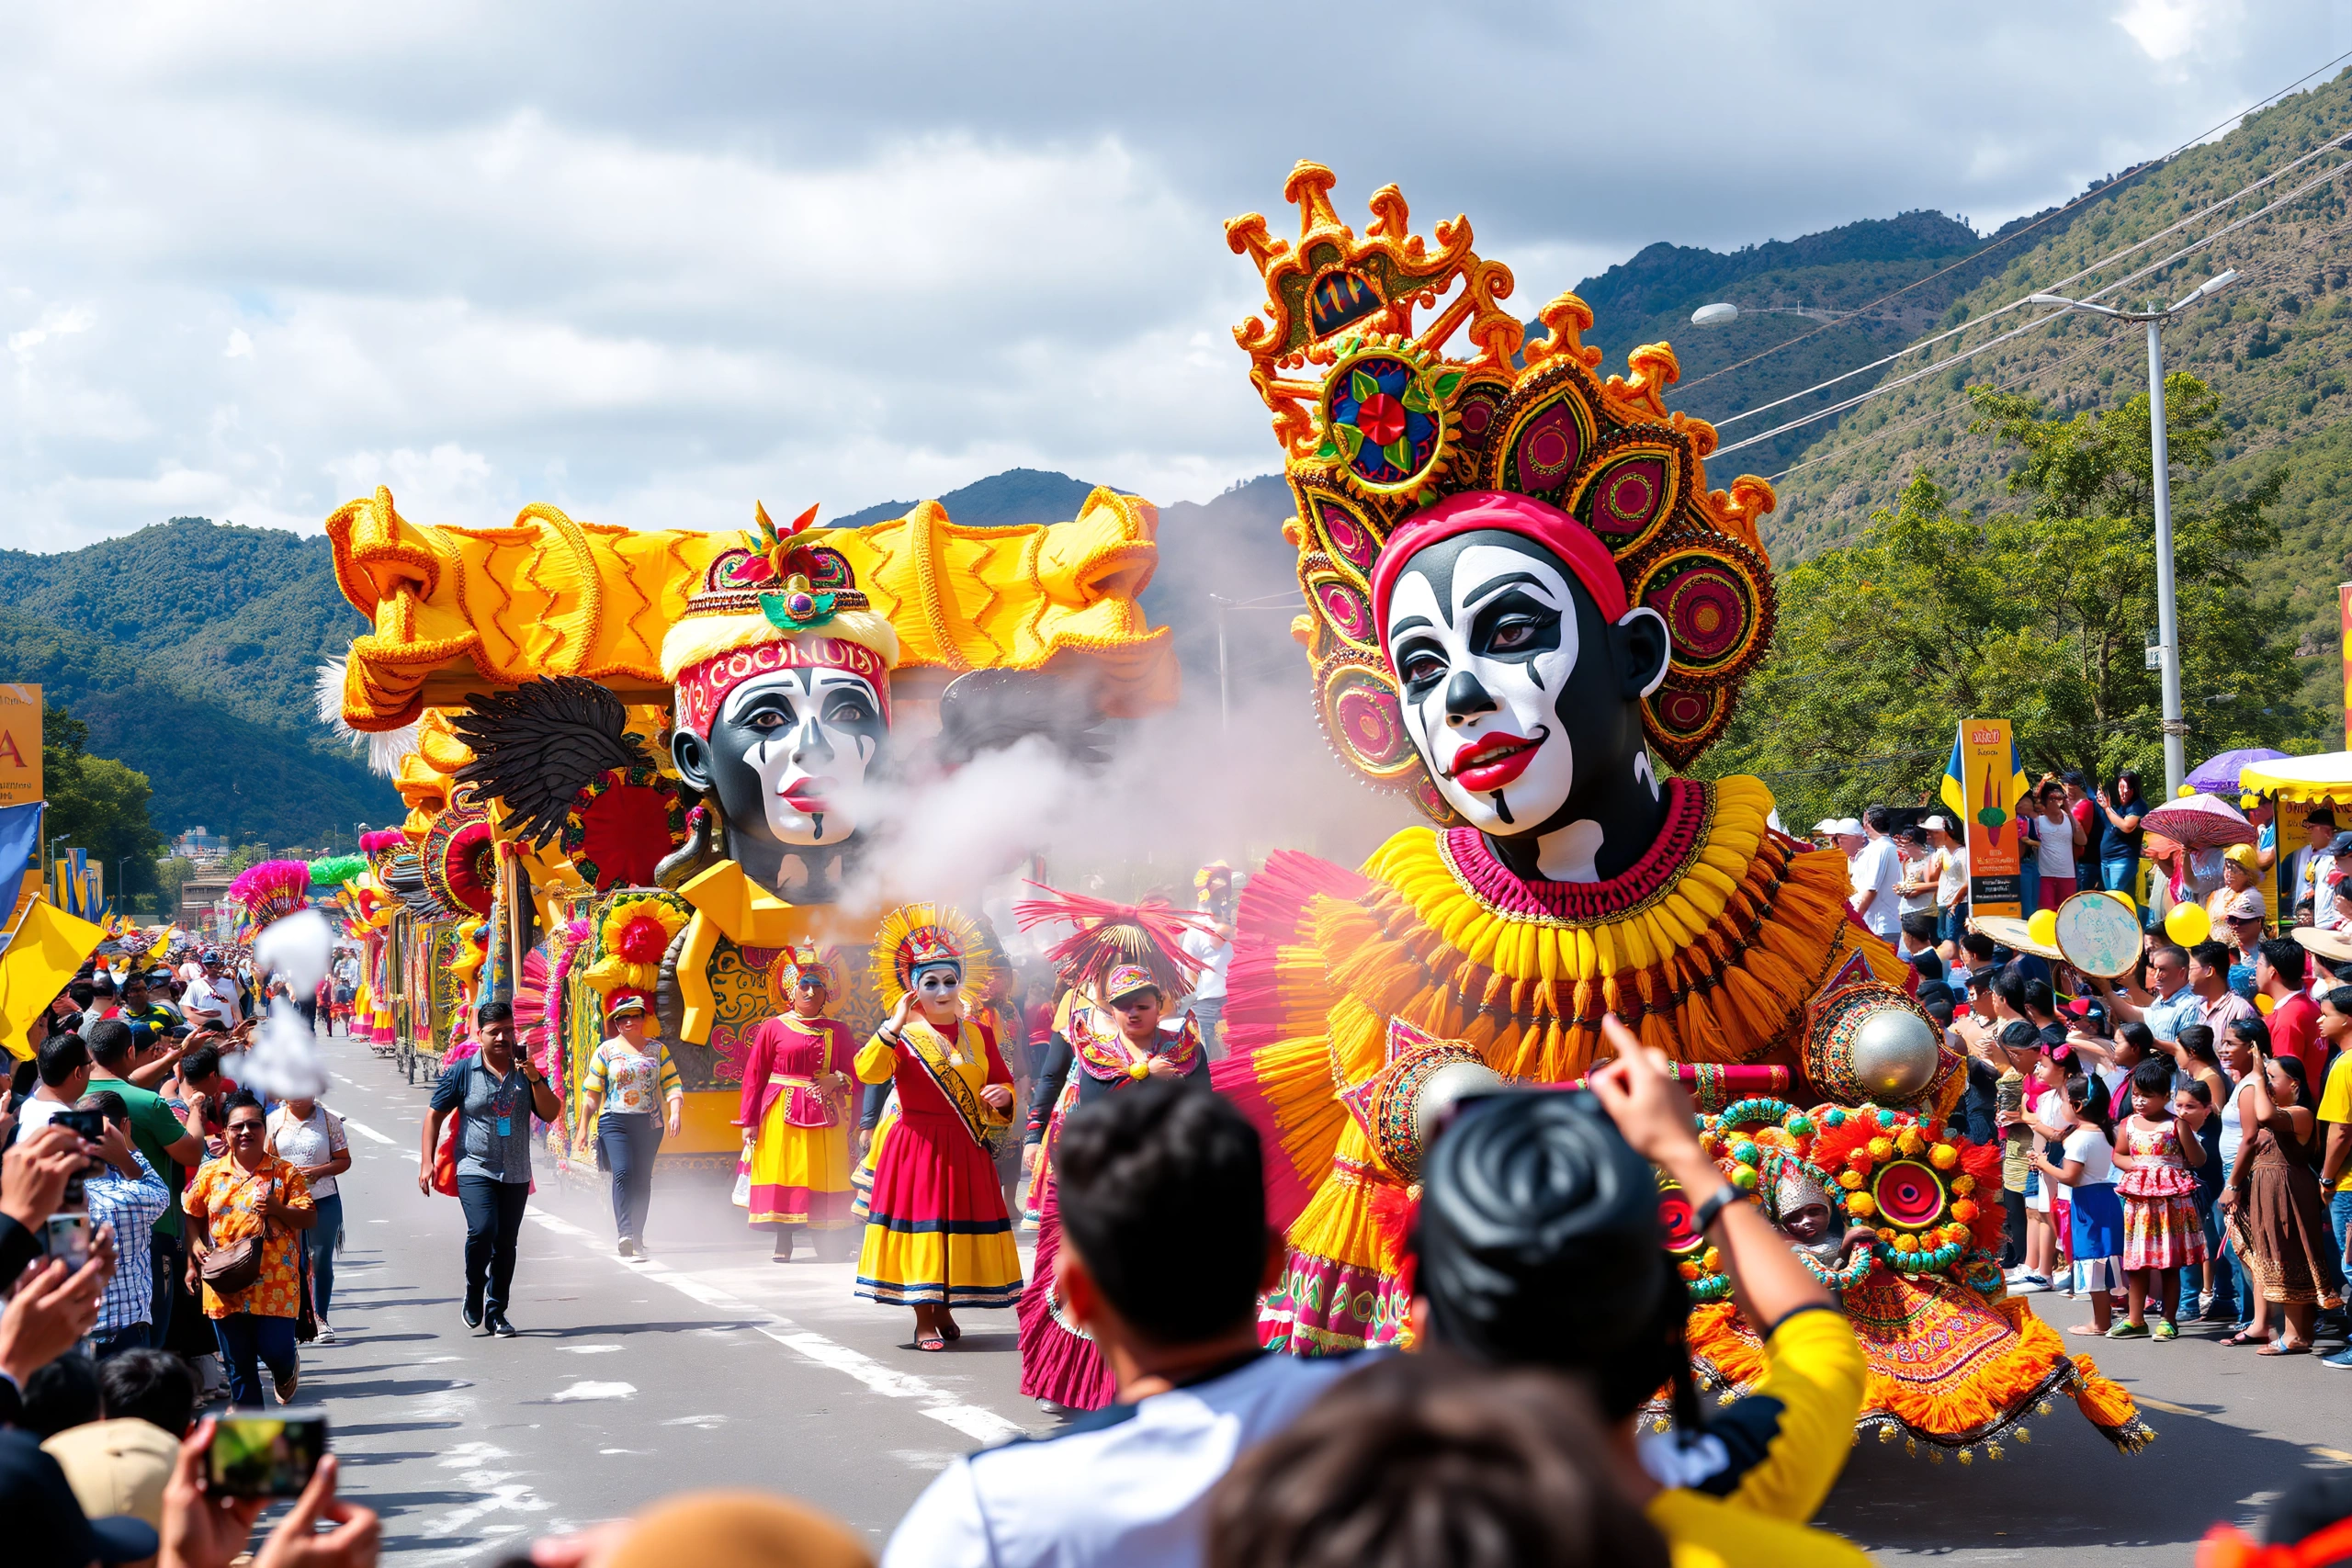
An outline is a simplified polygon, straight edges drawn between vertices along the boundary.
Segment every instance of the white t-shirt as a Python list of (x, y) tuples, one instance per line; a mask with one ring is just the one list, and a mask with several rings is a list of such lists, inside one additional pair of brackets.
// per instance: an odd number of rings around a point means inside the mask
[(1233, 948), (1230, 940), (1221, 940), (1213, 933), (1193, 928), (1186, 930), (1179, 943), (1184, 953), (1208, 965), (1201, 974), (1191, 993), (1193, 1000), (1223, 999), (1227, 993), (1227, 966)]
[(1856, 897), (1873, 890), (1878, 895), (1860, 917), (1866, 928), (1891, 942), (1899, 931), (1900, 906), (1896, 888), (1900, 876), (1899, 855), (1891, 839), (1872, 836), (1857, 854), (1851, 865), (1851, 883)]
[(68, 1102), (42, 1098), (37, 1092), (28, 1097), (17, 1110), (17, 1139), (20, 1143), (49, 1124), (57, 1113), (73, 1108)]
[(1049, 1438), (1022, 1438), (956, 1461), (936, 1477), (903, 1517), (883, 1552), (880, 1568), (1194, 1568), (1202, 1562), (1208, 1494), (1241, 1451), (1288, 1426), (1310, 1404), (1359, 1361), (1355, 1357), (1308, 1359), (1269, 1352), (1220, 1377), (1082, 1416)]
[[(288, 1106), (281, 1105), (268, 1119), (266, 1129), (273, 1153), (302, 1168), (321, 1165), (349, 1147), (341, 1119), (315, 1101), (309, 1121), (296, 1121)], [(310, 1190), (315, 1199), (336, 1195), (337, 1179), (330, 1176), (309, 1178)]]
[(1939, 906), (1950, 908), (1960, 903), (1967, 895), (1969, 875), (1967, 851), (1962, 844), (1934, 852), (1939, 866), (1939, 879), (1936, 897)]
[[(1914, 858), (1903, 859), (1898, 850), (1899, 871), (1904, 881), (1928, 882), (1936, 875), (1934, 851), (1928, 851)], [(1932, 911), (1936, 908), (1937, 889), (1931, 885), (1923, 888), (1920, 892), (1902, 895), (1900, 902), (1902, 913), (1917, 913)]]
[(2106, 1135), (2094, 1127), (2078, 1125), (2063, 1139), (2064, 1160), (2058, 1163), (2082, 1162), (2082, 1176), (2072, 1187), (2078, 1188), (2112, 1184), (2114, 1179), (2111, 1147)]
[(2233, 1164), (2243, 1143), (2243, 1129), (2240, 1119), (2243, 1092), (2251, 1081), (2250, 1076), (2232, 1086), (2228, 1102), (2215, 1111), (2222, 1118), (2219, 1154), (2225, 1165)]
[(2041, 875), (2072, 878), (2075, 874), (2072, 819), (2062, 807), (2057, 817), (2036, 817), (2035, 823), (2038, 837), (2038, 866)]
[(190, 982), (180, 1001), (181, 1010), (193, 1021), (199, 1012), (214, 1018), (223, 1026), (234, 1024), (238, 1018), (236, 993), (233, 986), (225, 976), (214, 982), (199, 974), (198, 978)]

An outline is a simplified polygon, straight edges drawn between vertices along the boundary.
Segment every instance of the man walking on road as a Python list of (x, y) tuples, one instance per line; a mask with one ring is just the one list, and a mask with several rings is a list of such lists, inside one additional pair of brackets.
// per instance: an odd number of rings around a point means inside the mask
[(476, 1011), (480, 1053), (447, 1068), (434, 1089), (420, 1146), (419, 1192), (431, 1194), (435, 1155), (443, 1125), (452, 1112), (458, 1113), (456, 1180), (466, 1220), (464, 1323), (503, 1337), (515, 1337), (506, 1312), (522, 1221), (532, 1180), (530, 1117), (558, 1121), (561, 1107), (546, 1078), (516, 1052), (512, 1007), (505, 1002), (489, 1001)]

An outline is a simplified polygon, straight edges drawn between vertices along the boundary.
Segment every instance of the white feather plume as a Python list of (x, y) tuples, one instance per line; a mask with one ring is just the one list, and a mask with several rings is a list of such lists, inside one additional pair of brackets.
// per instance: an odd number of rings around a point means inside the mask
[(370, 771), (386, 778), (395, 777), (401, 762), (418, 749), (417, 727), (413, 723), (390, 731), (372, 733), (356, 730), (343, 716), (343, 694), (346, 680), (347, 660), (340, 656), (323, 661), (316, 670), (315, 696), (319, 720), (330, 731), (356, 750), (366, 749)]

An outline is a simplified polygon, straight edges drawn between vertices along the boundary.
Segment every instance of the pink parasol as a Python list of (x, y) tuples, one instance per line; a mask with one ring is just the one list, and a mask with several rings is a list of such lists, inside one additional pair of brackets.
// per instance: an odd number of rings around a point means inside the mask
[(2240, 844), (2254, 844), (2259, 840), (2258, 830), (2233, 806), (2211, 794), (2199, 794), (2172, 800), (2148, 812), (2142, 822), (2144, 830), (2169, 838), (2185, 848), (2194, 851)]

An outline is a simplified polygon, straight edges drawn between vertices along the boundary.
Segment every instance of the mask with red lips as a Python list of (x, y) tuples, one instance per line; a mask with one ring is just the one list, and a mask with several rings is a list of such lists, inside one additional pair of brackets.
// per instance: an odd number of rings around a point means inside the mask
[(763, 823), (775, 841), (796, 848), (841, 845), (858, 831), (855, 803), (880, 767), (889, 733), (881, 699), (869, 680), (846, 669), (810, 667), (785, 669), (749, 680), (729, 692), (705, 742), (681, 730), (677, 760), (689, 783), (716, 792), (729, 824)]
[(1593, 881), (1618, 875), (1647, 852), (1664, 820), (1663, 800), (1645, 748), (1639, 701), (1663, 679), (1670, 651), (1667, 628), (1656, 612), (1636, 607), (1612, 624), (1562, 558), (1542, 545), (1505, 529), (1475, 529), (1430, 543), (1403, 563), (1386, 600), (1384, 632), (1399, 686), (1405, 725), (1439, 790), (1462, 818), (1482, 831), (1503, 863), (1527, 880)]

